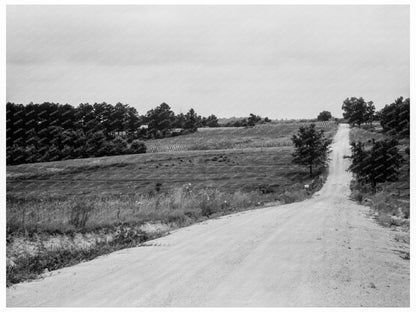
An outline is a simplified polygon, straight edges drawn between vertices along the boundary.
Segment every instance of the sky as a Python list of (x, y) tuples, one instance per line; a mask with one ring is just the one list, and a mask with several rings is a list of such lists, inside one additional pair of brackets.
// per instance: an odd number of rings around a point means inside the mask
[(323, 110), (329, 110), (336, 117), (342, 117), (341, 105), (344, 99), (354, 96), (373, 101), (378, 110), (401, 96), (410, 97), (409, 6), (376, 5), (368, 6), (151, 6), (9, 6), (7, 10), (6, 34), (7, 64), (6, 100), (17, 103), (41, 103), (46, 101), (71, 104), (105, 102), (114, 104), (120, 102), (132, 105), (142, 114), (163, 102), (168, 103), (176, 113), (186, 113), (192, 106), (198, 114), (205, 116), (213, 114), (219, 117), (246, 116), (253, 113), (274, 119), (289, 118), (314, 118)]

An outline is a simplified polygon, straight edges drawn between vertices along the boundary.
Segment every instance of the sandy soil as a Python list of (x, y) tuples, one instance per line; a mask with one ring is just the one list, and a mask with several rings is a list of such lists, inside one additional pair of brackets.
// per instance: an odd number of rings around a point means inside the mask
[(334, 139), (332, 158), (327, 184), (312, 199), (298, 203), (243, 212), (204, 222), (175, 231), (171, 235), (148, 242), (146, 246), (122, 250), (78, 265), (53, 272), (43, 279), (19, 284), (7, 289), (7, 306), (250, 306), (409, 306), (409, 261), (400, 257), (401, 248), (407, 248), (394, 239), (396, 234), (393, 230), (381, 227), (369, 215), (369, 209), (354, 203), (348, 199), (351, 176), (346, 170), (349, 160), (342, 157), (348, 153), (348, 127), (342, 124)]

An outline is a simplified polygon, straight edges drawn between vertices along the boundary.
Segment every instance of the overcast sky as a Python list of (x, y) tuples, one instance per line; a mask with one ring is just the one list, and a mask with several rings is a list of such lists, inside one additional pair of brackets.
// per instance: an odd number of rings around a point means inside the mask
[(314, 118), (321, 110), (328, 110), (340, 117), (342, 101), (347, 97), (360, 96), (373, 101), (378, 109), (400, 96), (409, 97), (409, 6), (7, 6), (7, 100), (16, 103), (42, 102), (47, 101), (76, 105), (87, 102), (127, 103), (135, 107), (141, 114), (163, 102), (168, 103), (176, 113), (188, 111), (192, 107), (201, 115), (215, 114), (220, 117), (245, 116), (252, 112), (273, 118)]

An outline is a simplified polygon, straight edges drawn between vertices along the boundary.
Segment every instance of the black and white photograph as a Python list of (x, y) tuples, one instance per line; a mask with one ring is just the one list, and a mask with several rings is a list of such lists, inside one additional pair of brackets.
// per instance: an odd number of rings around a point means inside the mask
[(415, 135), (410, 115), (411, 79), (414, 75), (413, 4), (406, 2), (364, 2), (324, 4), (240, 3), (172, 3), (53, 4), (4, 1), (3, 46), (5, 75), (2, 117), (3, 149), (4, 299), (3, 308), (23, 307), (83, 308), (260, 308), (416, 308), (411, 292), (410, 226), (411, 186), (411, 135)]

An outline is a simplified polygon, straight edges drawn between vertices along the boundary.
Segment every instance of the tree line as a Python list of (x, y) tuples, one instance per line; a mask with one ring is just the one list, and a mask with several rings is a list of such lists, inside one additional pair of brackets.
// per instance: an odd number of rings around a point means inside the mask
[(8, 165), (25, 163), (51, 161), (74, 158), (120, 155), (146, 152), (146, 145), (142, 140), (178, 135), (196, 131), (198, 127), (219, 127), (217, 116), (200, 117), (192, 108), (185, 114), (176, 115), (165, 102), (143, 115), (139, 115), (136, 109), (127, 104), (119, 103), (114, 105), (106, 103), (82, 103), (75, 107), (68, 104), (51, 103), (47, 102), (40, 104), (24, 104), (6, 103), (6, 135), (7, 139), (6, 160)]
[(397, 98), (393, 103), (385, 105), (386, 106), (377, 112), (372, 101), (366, 101), (362, 98), (351, 97), (346, 99), (343, 103), (342, 108), (344, 110), (343, 117), (348, 121), (350, 125), (361, 127), (361, 125), (365, 124), (371, 127), (374, 121), (379, 121), (384, 132), (393, 135), (397, 135), (400, 137), (409, 137), (410, 133), (410, 98), (405, 99), (402, 97)]
[[(373, 102), (367, 102), (362, 98), (355, 98), (346, 99), (343, 104), (344, 116), (352, 126), (360, 126), (365, 123), (371, 127), (374, 120), (379, 121), (383, 132), (390, 137), (384, 140), (364, 142), (359, 141), (351, 143), (352, 161), (349, 170), (355, 174), (360, 184), (370, 184), (373, 191), (375, 193), (377, 184), (389, 181), (398, 181), (399, 170), (403, 161), (403, 158), (398, 149), (399, 139), (410, 138), (410, 99), (401, 97), (397, 98), (393, 103), (387, 105), (376, 113)], [(404, 151), (410, 155), (410, 150), (408, 146)]]

